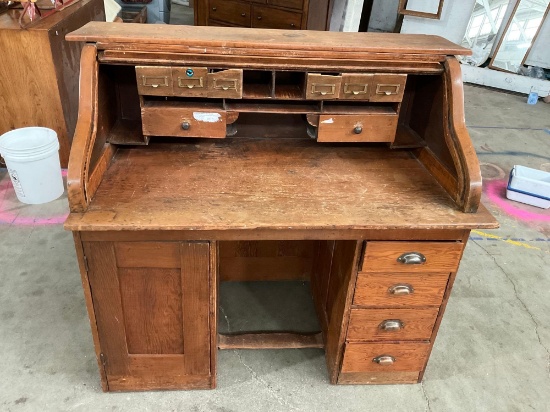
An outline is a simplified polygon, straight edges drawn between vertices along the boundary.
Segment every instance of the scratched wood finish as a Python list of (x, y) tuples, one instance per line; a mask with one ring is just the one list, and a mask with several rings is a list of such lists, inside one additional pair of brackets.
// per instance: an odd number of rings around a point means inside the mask
[[(211, 354), (210, 350), (211, 334), (216, 332), (210, 326), (211, 309), (210, 298), (210, 246), (208, 242), (134, 243), (135, 251), (128, 244), (118, 247), (114, 242), (84, 242), (84, 251), (89, 267), (88, 275), (101, 348), (101, 357), (105, 370), (108, 390), (140, 390), (175, 388), (208, 388), (212, 386), (210, 364)], [(124, 265), (132, 252), (140, 252), (144, 255), (140, 263), (142, 267), (126, 264), (131, 267), (119, 267), (119, 263)], [(176, 246), (180, 261), (171, 266), (166, 259), (158, 265), (156, 256), (173, 255)], [(156, 254), (145, 254), (152, 250)]]
[(317, 142), (393, 142), (396, 133), (398, 117), (395, 112), (383, 114), (374, 113), (370, 114), (368, 113), (357, 115), (320, 115), (317, 137)]
[[(408, 272), (412, 273), (421, 272), (449, 272), (456, 271), (461, 257), (464, 245), (460, 242), (367, 242), (361, 271), (366, 272)], [(425, 262), (418, 264), (411, 264), (403, 263), (397, 259), (408, 253), (422, 254), (425, 258)]]
[[(427, 358), (430, 345), (427, 343), (414, 342), (416, 343), (347, 343), (345, 347), (342, 368), (342, 373), (353, 372), (367, 372), (371, 371), (382, 372), (403, 372), (420, 371), (423, 367)], [(376, 363), (373, 359), (384, 355), (388, 355), (395, 358), (394, 364), (389, 365)]]
[(245, 28), (174, 26), (170, 28), (152, 25), (106, 23), (100, 24), (92, 22), (70, 34), (67, 40), (93, 42), (99, 42), (104, 46), (120, 44), (139, 44), (141, 49), (149, 48), (159, 50), (159, 45), (172, 45), (176, 44), (180, 47), (190, 46), (195, 47), (199, 44), (204, 47), (243, 48), (256, 49), (259, 45), (266, 50), (272, 50), (273, 55), (288, 56), (288, 50), (300, 50), (317, 51), (319, 57), (326, 55), (338, 56), (340, 52), (354, 53), (360, 59), (363, 52), (393, 53), (415, 53), (421, 55), (470, 55), (471, 51), (455, 44), (441, 37), (411, 34), (373, 33), (316, 32), (302, 31), (298, 32), (269, 29), (251, 31)]
[[(359, 273), (355, 292), (354, 305), (365, 306), (391, 307), (440, 306), (449, 276), (449, 273), (404, 273)], [(390, 293), (390, 288), (394, 286), (403, 284), (412, 286), (414, 291), (410, 294), (406, 295), (398, 295)]]
[(163, 104), (163, 102), (153, 102), (142, 107), (142, 126), (143, 134), (149, 136), (184, 137), (225, 138), (226, 134), (226, 112), (222, 110), (208, 109)]
[(373, 229), (459, 229), (496, 226), (491, 215), (465, 214), (458, 210), (450, 198), (418, 161), (407, 152), (391, 151), (377, 147), (351, 147), (321, 145), (309, 140), (285, 139), (284, 143), (274, 139), (248, 139), (230, 140), (226, 139), (215, 143), (199, 142), (191, 144), (150, 144), (146, 150), (120, 147), (86, 213), (69, 217), (65, 227), (74, 230), (220, 230), (240, 229), (245, 231), (294, 229), (320, 230)]
[[(349, 341), (393, 341), (398, 340), (402, 341), (413, 340), (429, 340), (431, 336), (438, 313), (438, 308), (417, 308), (413, 309), (352, 309), (350, 316), (350, 321), (346, 339)], [(403, 326), (398, 330), (385, 330), (381, 328), (382, 323), (387, 320), (397, 320), (401, 322)]]
[(77, 118), (79, 65), (77, 57), (80, 53), (84, 44), (64, 41), (64, 35), (79, 28), (91, 20), (104, 20), (104, 9), (102, 0), (83, 0), (58, 12), (24, 30), (18, 24), (19, 10), (11, 9), (0, 15), (0, 48), (2, 56), (0, 67), (0, 126), (0, 135), (16, 128), (39, 126), (51, 128), (57, 132), (60, 144), (59, 153), (62, 167), (67, 167), (70, 149)]

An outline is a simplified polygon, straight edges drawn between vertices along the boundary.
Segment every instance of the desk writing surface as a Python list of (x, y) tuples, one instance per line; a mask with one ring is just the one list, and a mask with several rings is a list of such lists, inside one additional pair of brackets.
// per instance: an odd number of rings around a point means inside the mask
[(190, 141), (171, 143), (152, 143), (147, 147), (119, 149), (87, 211), (80, 214), (71, 214), (65, 226), (73, 230), (185, 230), (322, 229), (441, 229), (494, 228), (496, 223), (483, 206), (476, 214), (461, 212), (442, 188), (421, 164), (407, 151), (390, 150), (384, 146), (357, 146), (320, 144), (306, 139), (255, 139), (240, 138), (214, 141)]

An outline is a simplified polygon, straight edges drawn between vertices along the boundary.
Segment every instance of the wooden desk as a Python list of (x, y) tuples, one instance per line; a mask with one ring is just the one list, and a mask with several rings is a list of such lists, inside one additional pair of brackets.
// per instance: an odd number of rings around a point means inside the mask
[[(65, 227), (73, 231), (104, 391), (216, 387), (216, 350), (232, 348), (275, 348), (324, 347), (331, 383), (412, 383), (421, 381), (471, 228), (496, 228), (496, 221), (479, 202), (481, 179), (477, 159), (464, 125), (461, 81), (458, 62), (450, 54), (469, 52), (438, 37), (339, 33), (317, 33), (217, 28), (90, 24), (68, 36), (72, 40), (89, 42), (83, 49), (79, 121), (71, 154), (68, 177), (71, 212)], [(308, 278), (322, 331), (315, 333), (290, 332), (219, 335), (216, 328), (219, 281), (287, 280)]]

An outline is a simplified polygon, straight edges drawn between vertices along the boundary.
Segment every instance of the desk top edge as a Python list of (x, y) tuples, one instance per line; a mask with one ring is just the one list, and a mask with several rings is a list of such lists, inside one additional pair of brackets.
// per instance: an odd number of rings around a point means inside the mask
[(98, 22), (91, 22), (66, 36), (66, 40), (101, 43), (101, 49), (118, 48), (126, 44), (138, 44), (146, 50), (153, 46), (168, 46), (195, 47), (195, 52), (202, 47), (235, 48), (256, 47), (261, 44), (262, 49), (269, 49), (274, 51), (303, 50), (331, 53), (345, 52), (350, 53), (402, 53), (424, 55), (471, 55), (471, 50), (455, 44), (439, 36), (419, 34), (377, 33), (361, 33), (260, 29), (202, 26), (125, 24)]

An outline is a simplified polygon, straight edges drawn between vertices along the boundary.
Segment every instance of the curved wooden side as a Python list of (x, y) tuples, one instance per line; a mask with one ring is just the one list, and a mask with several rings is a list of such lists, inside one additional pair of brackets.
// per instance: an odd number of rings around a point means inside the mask
[(478, 159), (467, 129), (465, 124), (463, 84), (462, 79), (460, 65), (455, 57), (448, 57), (444, 64), (445, 70), (444, 75), (448, 101), (448, 117), (445, 123), (446, 133), (446, 137), (451, 139), (449, 146), (458, 174), (458, 202), (463, 211), (469, 213), (476, 213), (481, 199), (482, 181), (481, 173)]
[(71, 212), (82, 212), (86, 210), (88, 202), (86, 195), (86, 185), (89, 172), (88, 170), (91, 153), (91, 149), (95, 140), (97, 119), (98, 64), (97, 57), (97, 49), (95, 45), (90, 44), (86, 44), (83, 48), (81, 56), (80, 73), (80, 90), (78, 118), (71, 150), (69, 160), (67, 180), (69, 204)]

